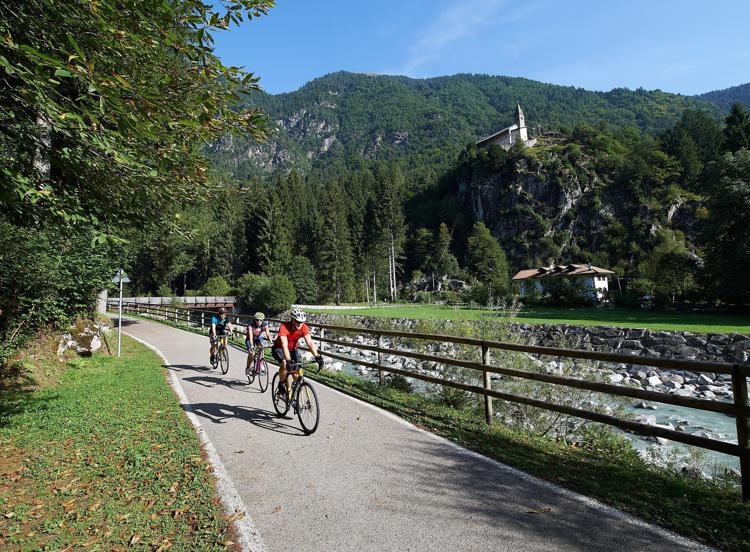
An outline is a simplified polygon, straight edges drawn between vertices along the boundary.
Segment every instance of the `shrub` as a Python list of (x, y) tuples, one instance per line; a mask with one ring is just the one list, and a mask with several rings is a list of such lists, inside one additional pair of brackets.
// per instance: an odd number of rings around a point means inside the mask
[(446, 386), (441, 386), (441, 388), (437, 395), (436, 399), (438, 403), (447, 406), (460, 410), (464, 409), (474, 401), (474, 398), (470, 392)]
[(387, 382), (387, 386), (402, 392), (411, 393), (413, 392), (413, 388), (412, 383), (408, 381), (406, 377), (400, 374), (393, 374), (392, 378), (389, 378)]
[(257, 310), (258, 301), (258, 297), (261, 291), (270, 284), (270, 278), (266, 276), (252, 273), (246, 273), (238, 279), (236, 290), (236, 299), (240, 309), (247, 312)]
[(174, 294), (171, 288), (166, 284), (163, 284), (158, 287), (157, 292), (157, 296), (160, 297), (172, 297)]
[(231, 288), (230, 285), (224, 277), (220, 276), (214, 276), (209, 278), (199, 290), (200, 295), (209, 296), (224, 296), (228, 295)]
[(289, 309), (296, 299), (296, 295), (294, 287), (291, 281), (285, 275), (276, 275), (271, 277), (267, 284), (259, 291), (256, 298), (257, 308), (260, 310), (275, 313), (282, 312)]
[(432, 293), (424, 291), (420, 291), (415, 294), (414, 299), (415, 303), (432, 303), (433, 299)]

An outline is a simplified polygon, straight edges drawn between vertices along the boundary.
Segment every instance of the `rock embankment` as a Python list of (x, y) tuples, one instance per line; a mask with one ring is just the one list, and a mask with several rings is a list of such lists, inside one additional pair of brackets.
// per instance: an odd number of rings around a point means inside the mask
[[(521, 342), (533, 345), (563, 347), (602, 352), (611, 352), (635, 356), (645, 356), (736, 363), (747, 363), (750, 355), (750, 336), (738, 334), (699, 334), (682, 331), (662, 331), (601, 326), (586, 327), (567, 325), (512, 323), (510, 331), (520, 337)], [(597, 363), (598, 380), (615, 384), (632, 386), (681, 396), (720, 400), (727, 400), (732, 397), (731, 376), (727, 374), (705, 373), (697, 374), (692, 372), (676, 370), (664, 370), (628, 363)], [(370, 328), (383, 327), (383, 318), (326, 315), (312, 315), (310, 321), (331, 324), (342, 323)], [(549, 373), (562, 373), (564, 359), (539, 356), (543, 370)], [(392, 319), (389, 326), (392, 330), (413, 331), (419, 322), (412, 319)], [(351, 349), (351, 355), (368, 354)]]

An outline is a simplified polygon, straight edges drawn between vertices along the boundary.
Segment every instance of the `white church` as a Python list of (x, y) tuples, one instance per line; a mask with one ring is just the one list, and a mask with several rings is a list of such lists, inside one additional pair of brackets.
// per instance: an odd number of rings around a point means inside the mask
[(480, 140), (476, 144), (477, 147), (485, 147), (496, 144), (508, 151), (514, 144), (520, 142), (527, 147), (532, 147), (536, 144), (537, 140), (528, 138), (528, 131), (525, 122), (525, 117), (520, 105), (518, 102), (515, 114), (515, 123), (495, 133)]

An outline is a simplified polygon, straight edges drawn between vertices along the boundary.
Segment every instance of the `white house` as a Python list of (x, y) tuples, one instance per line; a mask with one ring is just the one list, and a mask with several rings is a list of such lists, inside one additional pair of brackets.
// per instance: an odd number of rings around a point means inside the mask
[(513, 145), (519, 142), (523, 143), (527, 147), (531, 147), (535, 145), (537, 140), (528, 138), (528, 131), (525, 122), (525, 117), (520, 105), (517, 103), (514, 124), (480, 140), (476, 144), (477, 147), (484, 147), (496, 144), (506, 150), (510, 149)]
[(588, 264), (557, 265), (553, 263), (551, 266), (534, 269), (526, 269), (519, 271), (512, 280), (521, 282), (521, 296), (528, 295), (530, 286), (536, 287), (540, 293), (544, 293), (544, 281), (553, 278), (575, 278), (582, 283), (586, 294), (598, 300), (604, 299), (608, 293), (608, 275), (614, 275), (613, 271)]

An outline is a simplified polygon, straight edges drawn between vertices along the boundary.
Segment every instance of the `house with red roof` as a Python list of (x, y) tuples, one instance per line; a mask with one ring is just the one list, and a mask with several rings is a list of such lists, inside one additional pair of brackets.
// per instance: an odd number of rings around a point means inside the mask
[(521, 282), (521, 296), (529, 295), (535, 289), (543, 295), (545, 292), (545, 283), (553, 279), (566, 278), (576, 279), (581, 285), (582, 291), (590, 297), (599, 300), (605, 299), (608, 294), (608, 277), (615, 274), (613, 271), (588, 264), (580, 264), (558, 265), (554, 263), (550, 266), (533, 269), (522, 269), (511, 280)]

